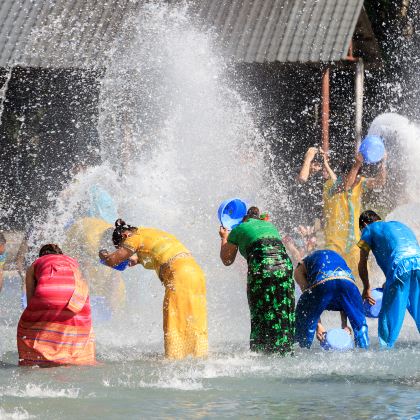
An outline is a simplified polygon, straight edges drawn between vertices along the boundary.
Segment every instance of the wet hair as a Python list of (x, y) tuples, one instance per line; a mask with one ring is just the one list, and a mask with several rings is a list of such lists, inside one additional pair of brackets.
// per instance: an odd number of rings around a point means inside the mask
[(245, 222), (251, 218), (256, 219), (260, 219), (260, 210), (255, 206), (251, 206), (248, 210), (246, 215), (244, 216), (243, 221), (244, 222)]
[(361, 230), (368, 225), (371, 224), (376, 221), (382, 220), (380, 216), (375, 212), (372, 210), (366, 210), (360, 215), (359, 220), (359, 229)]
[(137, 229), (138, 228), (127, 224), (126, 223), (126, 222), (121, 219), (117, 219), (115, 222), (115, 228), (112, 234), (112, 240), (115, 247), (119, 247), (122, 241), (123, 241), (123, 237), (122, 236), (124, 232), (129, 231), (133, 231)]
[(0, 245), (3, 245), (7, 243), (5, 242), (7, 242), (5, 237), (3, 233), (4, 232), (0, 232)]
[(54, 244), (47, 244), (42, 246), (39, 252), (39, 257), (40, 257), (51, 254), (63, 254), (62, 250), (61, 249), (58, 245)]

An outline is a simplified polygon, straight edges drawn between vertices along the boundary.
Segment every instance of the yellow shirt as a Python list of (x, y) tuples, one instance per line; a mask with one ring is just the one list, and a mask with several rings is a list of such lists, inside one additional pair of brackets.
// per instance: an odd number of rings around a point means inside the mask
[(335, 183), (330, 179), (325, 183), (323, 192), (324, 208), (324, 217), (325, 225), (324, 230), (325, 234), (326, 246), (328, 248), (340, 249), (344, 253), (348, 253), (352, 248), (360, 239), (359, 218), (361, 212), (361, 200), (366, 178), (361, 177), (357, 183), (351, 190), (338, 192), (334, 191), (339, 187), (340, 177)]
[(122, 246), (136, 253), (138, 257), (138, 262), (143, 265), (146, 269), (154, 269), (159, 273), (160, 266), (168, 262), (171, 258), (180, 253), (189, 253), (189, 251), (175, 236), (160, 230), (152, 228), (140, 227), (129, 237), (125, 239)]

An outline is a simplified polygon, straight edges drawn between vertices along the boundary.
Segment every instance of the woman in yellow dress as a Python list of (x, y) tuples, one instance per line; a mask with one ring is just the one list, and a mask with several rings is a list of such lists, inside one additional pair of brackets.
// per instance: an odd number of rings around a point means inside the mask
[(325, 247), (338, 253), (343, 257), (356, 278), (358, 287), (362, 287), (361, 282), (357, 275), (360, 250), (357, 245), (360, 238), (360, 233), (358, 225), (359, 217), (361, 213), (362, 199), (363, 192), (368, 189), (372, 189), (382, 187), (386, 181), (386, 155), (382, 162), (378, 174), (373, 178), (365, 178), (359, 174), (363, 164), (363, 157), (361, 153), (358, 153), (354, 164), (345, 178), (337, 177), (331, 170), (330, 177), (326, 182), (324, 186), (323, 198), (324, 202), (324, 219)]
[(158, 229), (143, 227), (138, 228), (128, 225), (119, 218), (115, 223), (115, 229), (113, 233), (113, 241), (118, 250), (110, 254), (105, 250), (99, 251), (99, 256), (108, 266), (113, 267), (130, 258), (130, 265), (141, 264), (144, 268), (154, 270), (165, 287), (165, 295), (163, 305), (163, 320), (165, 355), (169, 359), (181, 359), (190, 355), (196, 357), (203, 357), (207, 355), (208, 343), (206, 297), (205, 275), (187, 248), (172, 235)]

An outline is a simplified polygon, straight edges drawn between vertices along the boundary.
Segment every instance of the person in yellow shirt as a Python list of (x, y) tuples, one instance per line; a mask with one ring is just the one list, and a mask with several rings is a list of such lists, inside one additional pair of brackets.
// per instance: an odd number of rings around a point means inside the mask
[(208, 347), (207, 314), (205, 275), (187, 248), (174, 236), (166, 232), (154, 228), (142, 227), (138, 228), (128, 225), (119, 218), (115, 223), (115, 229), (112, 236), (114, 245), (118, 249), (112, 253), (103, 250), (99, 251), (99, 256), (108, 266), (113, 267), (130, 258), (130, 266), (141, 264), (144, 268), (154, 270), (165, 287), (165, 295), (163, 305), (163, 321), (165, 356), (170, 359), (181, 359), (190, 355), (196, 357), (203, 357), (207, 355)]
[(363, 157), (361, 153), (358, 153), (355, 162), (348, 173), (346, 177), (337, 177), (331, 170), (330, 177), (326, 182), (324, 186), (323, 196), (324, 206), (324, 222), (325, 248), (339, 253), (344, 259), (356, 278), (358, 287), (362, 287), (361, 281), (357, 276), (360, 251), (357, 245), (360, 239), (360, 233), (358, 225), (358, 221), (361, 213), (362, 199), (363, 192), (367, 190), (382, 187), (386, 181), (386, 155), (380, 165), (378, 173), (375, 178), (367, 178), (359, 174), (363, 164)]

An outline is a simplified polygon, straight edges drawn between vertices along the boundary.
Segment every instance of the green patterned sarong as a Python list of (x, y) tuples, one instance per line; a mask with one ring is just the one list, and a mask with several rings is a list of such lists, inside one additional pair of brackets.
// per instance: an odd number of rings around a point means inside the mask
[(293, 270), (293, 265), (281, 241), (273, 238), (267, 238), (253, 242), (247, 251), (248, 257), (248, 277), (247, 292), (251, 318), (250, 347), (252, 351), (283, 354), (291, 353), (294, 340), (295, 328), (295, 309)]

